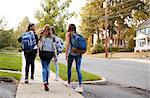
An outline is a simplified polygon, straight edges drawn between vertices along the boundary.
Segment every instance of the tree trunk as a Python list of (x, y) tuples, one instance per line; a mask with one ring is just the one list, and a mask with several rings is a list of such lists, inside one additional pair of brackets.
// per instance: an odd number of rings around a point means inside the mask
[(97, 44), (101, 43), (100, 42), (100, 38), (99, 34), (100, 34), (98, 27), (97, 30), (97, 38), (98, 36), (97, 40)]
[(117, 44), (117, 48), (119, 48), (120, 44), (120, 32), (121, 32), (119, 28), (118, 35)]

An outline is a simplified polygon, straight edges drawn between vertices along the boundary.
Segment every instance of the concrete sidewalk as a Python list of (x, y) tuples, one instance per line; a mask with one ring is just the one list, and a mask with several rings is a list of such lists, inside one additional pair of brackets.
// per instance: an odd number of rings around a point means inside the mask
[(22, 76), (21, 80), (18, 86), (17, 91), (16, 98), (85, 98), (82, 95), (76, 92), (75, 91), (74, 89), (67, 87), (64, 85), (64, 81), (60, 79), (60, 81), (59, 82), (55, 81), (54, 82), (55, 75), (52, 71), (50, 74), (49, 87), (50, 90), (49, 91), (45, 91), (43, 86), (42, 79), (42, 67), (40, 62), (36, 61), (35, 62), (35, 73), (34, 78), (36, 79), (32, 80), (29, 80), (29, 84), (25, 84), (24, 81), (24, 75), (25, 61), (23, 57), (23, 59)]

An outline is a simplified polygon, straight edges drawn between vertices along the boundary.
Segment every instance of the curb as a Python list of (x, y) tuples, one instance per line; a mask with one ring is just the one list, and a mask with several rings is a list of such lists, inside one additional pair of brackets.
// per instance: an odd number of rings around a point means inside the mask
[(0, 72), (5, 72), (12, 73), (21, 74), (21, 72), (20, 71), (16, 71), (10, 70), (0, 69)]
[(19, 83), (19, 81), (18, 81), (14, 78), (4, 77), (0, 77), (0, 83)]
[(148, 59), (143, 59), (145, 60), (141, 59), (136, 59), (124, 58), (120, 58), (122, 59), (117, 59), (115, 60), (120, 60), (131, 61), (136, 62), (149, 64), (150, 62), (150, 60)]
[[(83, 84), (99, 84), (97, 83), (102, 84), (106, 82), (106, 79), (103, 77), (102, 76), (102, 80), (90, 81), (84, 81)], [(71, 82), (74, 83), (79, 83), (77, 82)]]

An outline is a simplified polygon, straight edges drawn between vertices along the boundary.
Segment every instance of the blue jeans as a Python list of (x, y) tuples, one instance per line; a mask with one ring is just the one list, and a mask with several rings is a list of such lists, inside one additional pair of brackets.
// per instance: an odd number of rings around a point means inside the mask
[(41, 60), (43, 71), (42, 69), (43, 82), (47, 82), (48, 83), (49, 74), (50, 66), (50, 59), (48, 60), (49, 59), (45, 60)]
[(57, 61), (54, 61), (55, 66), (55, 70), (56, 78), (57, 80), (59, 76), (59, 69), (58, 60), (58, 56), (53, 58), (57, 59)]
[(82, 77), (81, 68), (80, 70), (82, 56), (74, 56), (69, 54), (68, 59), (68, 82), (69, 84), (71, 79), (71, 75), (72, 71), (71, 73), (72, 65), (72, 64), (75, 58), (76, 66), (76, 70), (78, 75), (79, 85), (82, 85)]

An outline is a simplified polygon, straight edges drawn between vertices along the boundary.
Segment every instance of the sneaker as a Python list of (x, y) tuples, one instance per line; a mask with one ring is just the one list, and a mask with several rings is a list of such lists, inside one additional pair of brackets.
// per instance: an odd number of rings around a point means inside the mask
[(79, 93), (82, 93), (83, 91), (83, 87), (81, 86), (78, 87), (74, 90)]
[(46, 82), (45, 84), (44, 82), (44, 87), (45, 91), (49, 91), (49, 89)]
[(25, 79), (25, 84), (28, 84), (28, 79)]
[(31, 79), (34, 80), (34, 78), (35, 77), (31, 76)]
[(58, 77), (56, 77), (54, 81), (59, 81)]
[(66, 87), (72, 87), (70, 86), (72, 85), (67, 82), (64, 83)]

